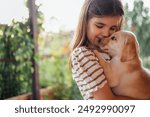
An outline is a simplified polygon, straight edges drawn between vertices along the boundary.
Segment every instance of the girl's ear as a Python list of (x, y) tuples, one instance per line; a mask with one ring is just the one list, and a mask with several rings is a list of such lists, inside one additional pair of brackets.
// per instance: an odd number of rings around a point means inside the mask
[(125, 41), (125, 42), (122, 52), (121, 58), (121, 62), (124, 62), (129, 61), (136, 57), (137, 55), (136, 45), (134, 40), (130, 38), (127, 38)]

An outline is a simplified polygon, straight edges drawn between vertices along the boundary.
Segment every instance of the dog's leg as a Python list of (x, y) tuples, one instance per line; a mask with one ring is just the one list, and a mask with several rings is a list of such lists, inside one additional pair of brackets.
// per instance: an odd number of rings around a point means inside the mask
[(99, 62), (102, 67), (106, 67), (108, 64), (108, 63), (101, 55), (97, 50), (95, 50), (93, 51), (97, 58), (98, 58)]

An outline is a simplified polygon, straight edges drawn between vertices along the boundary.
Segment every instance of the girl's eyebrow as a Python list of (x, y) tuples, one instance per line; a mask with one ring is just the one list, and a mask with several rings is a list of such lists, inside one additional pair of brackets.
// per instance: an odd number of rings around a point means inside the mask
[(117, 28), (119, 26), (114, 25), (110, 27), (114, 28)]
[[(96, 22), (96, 24), (101, 25), (107, 25), (105, 24), (100, 22)], [(118, 25), (113, 25), (110, 27), (112, 27), (116, 28), (117, 26)]]
[(101, 25), (106, 25), (106, 24), (98, 22), (95, 23)]

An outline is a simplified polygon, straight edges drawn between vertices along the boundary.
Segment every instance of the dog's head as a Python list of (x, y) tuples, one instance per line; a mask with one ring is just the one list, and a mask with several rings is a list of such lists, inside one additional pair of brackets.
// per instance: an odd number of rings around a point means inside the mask
[(138, 43), (136, 37), (132, 32), (126, 31), (119, 31), (115, 33), (108, 38), (105, 39), (101, 41), (100, 46), (101, 49), (106, 52), (112, 57), (117, 56), (119, 56), (121, 61), (123, 62), (131, 60), (136, 57), (139, 56), (139, 48)]

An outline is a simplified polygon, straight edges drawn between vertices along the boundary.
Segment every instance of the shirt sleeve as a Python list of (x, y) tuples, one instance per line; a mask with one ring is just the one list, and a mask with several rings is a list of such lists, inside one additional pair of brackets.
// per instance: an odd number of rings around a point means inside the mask
[(97, 91), (98, 88), (102, 88), (107, 82), (102, 68), (98, 62), (98, 59), (97, 59), (92, 51), (84, 47), (80, 47), (80, 48), (75, 49), (72, 55), (72, 71), (73, 77), (77, 84), (80, 90), (82, 95), (83, 95), (84, 99), (94, 99), (92, 92)]

